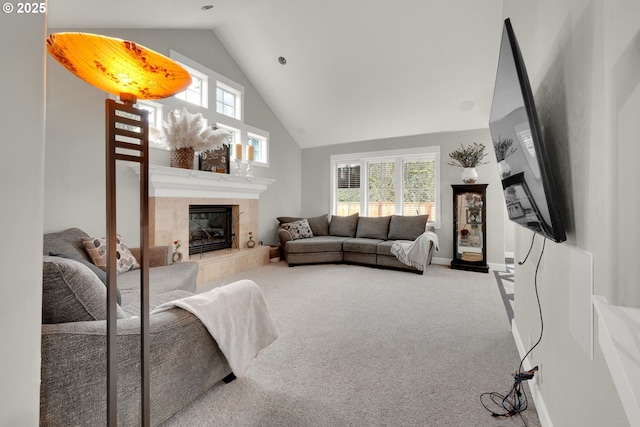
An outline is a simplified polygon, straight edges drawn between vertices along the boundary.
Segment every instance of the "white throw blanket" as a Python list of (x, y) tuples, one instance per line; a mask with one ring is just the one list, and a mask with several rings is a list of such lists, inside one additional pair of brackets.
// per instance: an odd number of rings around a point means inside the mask
[(392, 254), (396, 256), (398, 260), (406, 265), (414, 267), (423, 272), (426, 267), (429, 253), (430, 243), (433, 242), (435, 249), (438, 250), (438, 237), (433, 231), (426, 231), (413, 241), (395, 241), (390, 250)]
[(176, 307), (184, 309), (192, 313), (200, 319), (216, 342), (227, 360), (234, 374), (238, 377), (244, 376), (253, 361), (260, 351), (272, 343), (278, 336), (277, 330), (265, 303), (262, 293), (256, 283), (250, 280), (240, 280), (204, 293), (198, 294), (162, 304), (155, 309), (152, 313), (163, 311)]

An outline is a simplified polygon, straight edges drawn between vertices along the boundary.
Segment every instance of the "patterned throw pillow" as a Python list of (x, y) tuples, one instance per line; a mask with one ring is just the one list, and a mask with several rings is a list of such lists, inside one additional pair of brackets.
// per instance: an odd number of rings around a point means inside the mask
[[(89, 240), (83, 240), (83, 244), (93, 263), (106, 272), (107, 252), (106, 238), (93, 238)], [(122, 240), (121, 236), (117, 234), (116, 241), (116, 249), (117, 271), (119, 274), (133, 269), (141, 268), (136, 259)]]
[(288, 231), (291, 236), (292, 240), (302, 239), (307, 238), (313, 237), (313, 234), (307, 219), (302, 219), (297, 221), (281, 224), (281, 227), (287, 231)]

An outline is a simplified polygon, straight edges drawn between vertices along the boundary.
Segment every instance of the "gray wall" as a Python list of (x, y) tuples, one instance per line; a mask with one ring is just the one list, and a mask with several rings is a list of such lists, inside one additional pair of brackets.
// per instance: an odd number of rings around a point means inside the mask
[(433, 256), (450, 260), (453, 256), (453, 240), (452, 184), (462, 184), (461, 176), (462, 168), (446, 165), (450, 160), (448, 154), (463, 144), (466, 146), (474, 142), (485, 144), (487, 148), (489, 164), (477, 167), (479, 176), (478, 183), (488, 183), (487, 194), (487, 255), (489, 263), (504, 264), (504, 220), (506, 212), (490, 134), (488, 129), (419, 135), (333, 145), (324, 147), (304, 149), (302, 153), (302, 213), (306, 216), (313, 216), (330, 212), (331, 207), (330, 168), (330, 155), (431, 146), (440, 146), (441, 156), (441, 228), (437, 230), (440, 250)]
[(45, 15), (21, 15), (1, 13), (0, 18), (0, 36), (4, 41), (0, 46), (0, 89), (3, 105), (0, 121), (0, 193), (3, 197), (0, 212), (0, 233), (2, 240), (0, 247), (0, 300), (4, 303), (0, 314), (0, 336), (2, 340), (0, 356), (0, 424), (4, 426), (37, 426), (39, 418), (40, 351), (42, 279), (42, 250), (44, 133), (44, 106), (45, 86), (44, 65), (46, 25)]
[[(49, 57), (47, 61), (47, 97), (45, 191), (45, 232), (57, 231), (70, 227), (79, 227), (93, 235), (104, 235), (104, 196), (104, 104), (105, 94), (77, 78)], [(168, 56), (171, 49), (245, 86), (245, 123), (270, 132), (270, 168), (254, 167), (255, 176), (276, 179), (260, 197), (259, 239), (267, 244), (276, 242), (275, 219), (283, 211), (298, 214), (300, 209), (300, 166), (301, 150), (214, 34), (208, 30), (87, 30), (88, 31), (135, 41)], [(118, 166), (118, 231), (132, 246), (138, 243), (138, 228), (137, 213), (138, 208), (137, 177), (124, 163)], [(169, 166), (168, 151), (151, 149), (151, 163)]]
[[(538, 284), (545, 320), (545, 335), (541, 344), (532, 354), (532, 364), (540, 364), (539, 386), (550, 417), (556, 426), (624, 426), (628, 424), (597, 340), (597, 318), (594, 326), (595, 346), (593, 362), (581, 348), (568, 329), (572, 313), (569, 268), (573, 251), (584, 250), (593, 254), (594, 294), (605, 296), (613, 304), (640, 307), (640, 265), (637, 261), (640, 241), (634, 237), (634, 214), (640, 210), (640, 199), (634, 186), (640, 174), (637, 164), (640, 152), (637, 140), (640, 133), (640, 20), (640, 2), (625, 0), (594, 0), (590, 1), (552, 0), (525, 3), (514, 0), (504, 0), (503, 17), (511, 17), (528, 69), (545, 139), (551, 146), (552, 167), (559, 177), (563, 211), (566, 219), (568, 241), (561, 244), (547, 243), (538, 278)], [(535, 262), (528, 262), (524, 267), (516, 267), (515, 320), (520, 337), (537, 337), (541, 328), (534, 293)], [(522, 259), (529, 246), (532, 233), (516, 227), (516, 257)], [(531, 254), (536, 262), (542, 245), (539, 239)]]

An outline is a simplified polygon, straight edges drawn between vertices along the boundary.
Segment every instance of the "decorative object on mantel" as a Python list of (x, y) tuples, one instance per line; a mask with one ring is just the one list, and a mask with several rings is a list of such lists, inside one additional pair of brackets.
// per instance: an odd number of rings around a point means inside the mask
[(507, 157), (508, 157), (516, 151), (516, 147), (512, 147), (513, 139), (502, 138), (498, 134), (498, 140), (493, 140), (493, 144), (500, 174), (502, 179), (503, 179), (511, 175), (511, 169), (510, 165), (506, 161)]
[(189, 169), (193, 169), (195, 151), (214, 150), (229, 144), (230, 133), (214, 126), (208, 126), (204, 118), (201, 113), (192, 114), (184, 107), (181, 112), (171, 111), (168, 117), (168, 121), (163, 122), (163, 127), (164, 141), (171, 150), (171, 167)]
[(247, 145), (247, 166), (245, 175), (248, 177), (254, 177), (251, 165), (254, 160), (255, 152), (255, 147), (252, 145)]
[(452, 166), (459, 166), (464, 168), (462, 174), (462, 179), (465, 184), (475, 184), (478, 177), (477, 171), (475, 169), (477, 165), (489, 163), (481, 160), (488, 154), (484, 151), (486, 147), (484, 144), (478, 144), (474, 142), (474, 143), (465, 148), (461, 143), (461, 149), (457, 149), (450, 153), (449, 156), (452, 160), (448, 164)]
[(230, 154), (229, 146), (224, 146), (220, 148), (212, 150), (205, 150), (200, 153), (200, 170), (204, 171), (208, 171), (226, 174), (229, 174)]
[(242, 144), (235, 144), (234, 148), (235, 162), (235, 175), (242, 176), (242, 173), (240, 165), (241, 165), (242, 159), (243, 148)]
[(175, 249), (172, 255), (172, 261), (175, 263), (181, 262), (183, 258), (183, 255), (179, 250), (181, 246), (181, 241), (179, 240), (174, 240), (173, 243), (175, 245)]
[(247, 247), (250, 248), (254, 248), (256, 243), (253, 239), (253, 235), (252, 231), (249, 231), (248, 233), (249, 239), (247, 242)]

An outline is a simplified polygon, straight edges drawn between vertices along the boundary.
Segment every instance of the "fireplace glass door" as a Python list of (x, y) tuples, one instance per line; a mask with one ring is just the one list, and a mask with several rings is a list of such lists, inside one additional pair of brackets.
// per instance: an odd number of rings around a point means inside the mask
[(232, 207), (224, 205), (192, 205), (189, 209), (189, 255), (222, 249), (231, 248), (232, 238)]

